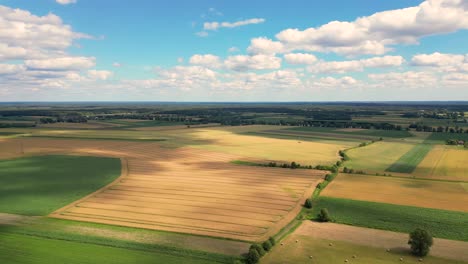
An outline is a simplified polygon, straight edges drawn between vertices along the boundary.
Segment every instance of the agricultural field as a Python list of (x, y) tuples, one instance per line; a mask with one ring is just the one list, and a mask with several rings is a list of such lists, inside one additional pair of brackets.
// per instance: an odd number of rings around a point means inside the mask
[(468, 241), (468, 233), (459, 231), (468, 229), (468, 213), (427, 208), (380, 203), (338, 198), (334, 198), (326, 196), (321, 196), (314, 205), (314, 210), (309, 214), (313, 219), (321, 208), (327, 208), (336, 223), (393, 231), (397, 232), (408, 233), (417, 228), (423, 228), (430, 231), (434, 237), (455, 240)]
[[(304, 165), (330, 165), (339, 160), (338, 152), (349, 147), (351, 145), (357, 145), (356, 143), (350, 144), (345, 142), (335, 141), (332, 143), (301, 141), (290, 139), (278, 139), (274, 138), (253, 136), (236, 133), (220, 128), (214, 128), (212, 129), (207, 128), (203, 129), (184, 130), (184, 132), (175, 134), (176, 142), (195, 148), (248, 157), (254, 160), (267, 161), (289, 162), (294, 161)], [(248, 131), (248, 126), (243, 131)], [(256, 130), (255, 126), (252, 130)]]
[(113, 158), (77, 156), (34, 156), (7, 160), (0, 160), (0, 199), (0, 212), (27, 215), (46, 215), (78, 199), (91, 193), (96, 190), (105, 186), (120, 176), (121, 168), (120, 160)]
[(417, 176), (432, 179), (460, 181), (468, 182), (468, 150), (459, 147), (438, 145), (433, 148), (419, 164), (413, 174)]
[(421, 143), (414, 146), (413, 148), (403, 155), (394, 163), (386, 169), (387, 172), (410, 173), (414, 171), (418, 165), (425, 157), (431, 150), (433, 146), (431, 144)]
[[(286, 238), (282, 240), (280, 245), (274, 247), (272, 251), (265, 256), (260, 263), (318, 263), (316, 264), (341, 263), (388, 264), (402, 262), (398, 259), (403, 258), (403, 263), (420, 263), (417, 257), (412, 256), (406, 248), (407, 234), (361, 228), (336, 224), (324, 223), (303, 222), (302, 225)], [(463, 259), (468, 262), (468, 258), (465, 254), (466, 242), (462, 242), (445, 240), (436, 240), (432, 252), (431, 256), (424, 258), (423, 263), (444, 264), (467, 263), (453, 259)], [(389, 252), (385, 251), (390, 248)]]
[(467, 212), (468, 214), (468, 183), (436, 181), (404, 178), (364, 175), (339, 174), (332, 183), (331, 182), (321, 194), (325, 196), (339, 198), (403, 205)]
[(249, 167), (230, 164), (229, 161), (241, 158), (232, 155), (191, 148), (168, 149), (159, 147), (158, 143), (107, 141), (66, 140), (25, 138), (0, 143), (2, 149), (14, 156), (22, 151), (27, 155), (50, 153), (84, 154), (89, 155), (119, 157), (126, 161), (123, 167), (123, 177), (113, 184), (92, 195), (54, 212), (51, 216), (59, 218), (153, 229), (232, 238), (246, 240), (262, 240), (275, 233), (292, 220), (300, 210), (304, 200), (311, 195), (313, 188), (325, 172), (309, 170), (286, 170), (278, 168)]
[(347, 129), (315, 127), (298, 127), (294, 128), (290, 128), (287, 130), (300, 131), (302, 132), (317, 133), (340, 134), (348, 136), (361, 136), (364, 138), (378, 138), (382, 137), (387, 138), (403, 138), (410, 137), (413, 135), (407, 131), (403, 130), (400, 131), (396, 130), (387, 130), (365, 129)]
[(347, 154), (351, 159), (344, 164), (349, 168), (352, 168), (356, 170), (363, 170), (367, 172), (367, 173), (384, 172), (393, 164), (399, 160), (402, 156), (413, 148), (414, 144), (403, 142), (395, 142), (379, 141), (364, 147), (357, 148), (347, 151)]
[[(0, 233), (0, 247), (1, 259), (3, 264), (14, 264), (18, 263), (39, 264), (58, 263), (83, 264), (87, 263), (91, 264), (95, 263), (110, 264), (119, 263), (123, 264), (128, 263), (152, 263), (156, 260), (169, 264), (186, 263), (190, 264), (219, 263), (218, 261), (190, 256), (176, 255), (167, 253), (148, 250), (121, 248), (113, 246), (105, 246), (97, 244), (85, 243), (53, 239), (17, 234)], [(60, 249), (55, 251), (51, 254), (51, 249)]]

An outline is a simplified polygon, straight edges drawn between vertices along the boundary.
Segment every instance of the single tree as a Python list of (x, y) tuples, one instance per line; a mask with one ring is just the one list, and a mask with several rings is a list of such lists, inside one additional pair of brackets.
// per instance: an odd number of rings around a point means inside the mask
[(318, 216), (318, 220), (321, 222), (330, 222), (331, 220), (331, 218), (327, 209), (328, 208), (322, 208), (319, 213)]
[(304, 206), (309, 209), (312, 208), (312, 201), (309, 197), (308, 199), (306, 199)]
[(433, 243), (433, 239), (431, 235), (425, 230), (418, 228), (409, 234), (409, 238), (408, 243), (410, 245), (412, 254), (416, 255), (417, 256), (425, 256), (428, 254)]

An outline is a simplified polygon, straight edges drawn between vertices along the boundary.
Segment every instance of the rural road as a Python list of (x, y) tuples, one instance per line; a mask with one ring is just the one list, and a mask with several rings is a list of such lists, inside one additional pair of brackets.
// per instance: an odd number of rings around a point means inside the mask
[[(360, 245), (374, 247), (390, 249), (396, 249), (407, 248), (408, 234), (374, 229), (351, 226), (332, 223), (321, 223), (309, 221), (304, 221), (302, 225), (295, 231), (295, 234), (310, 236), (325, 239), (349, 242)], [(431, 249), (430, 255), (448, 259), (454, 259), (468, 262), (468, 242), (457, 241), (437, 238), (435, 238), (434, 243)]]

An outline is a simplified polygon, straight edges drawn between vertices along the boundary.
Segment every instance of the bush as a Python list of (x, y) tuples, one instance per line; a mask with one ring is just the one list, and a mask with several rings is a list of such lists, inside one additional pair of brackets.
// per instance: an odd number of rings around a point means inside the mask
[(253, 244), (252, 246), (251, 244), (250, 250), (254, 249), (255, 250), (257, 251), (260, 256), (261, 256), (265, 255), (265, 251), (264, 250), (262, 246), (261, 248), (261, 246), (257, 244)]
[(329, 182), (331, 182), (334, 178), (332, 174), (327, 174), (324, 179)]
[(425, 230), (418, 228), (411, 232), (409, 236), (410, 237), (408, 243), (410, 245), (412, 254), (423, 257), (427, 255), (428, 254), (433, 243), (433, 239), (431, 235)]
[(274, 246), (276, 243), (275, 239), (272, 237), (271, 237), (267, 240), (269, 240), (272, 246)]
[(253, 264), (258, 263), (261, 257), (258, 251), (255, 249), (251, 247), (247, 256), (246, 261), (249, 264)]
[(263, 242), (262, 246), (265, 251), (269, 251), (272, 247), (272, 245), (269, 240), (265, 240), (267, 241)]
[(318, 221), (323, 222), (330, 222), (331, 220), (331, 218), (330, 218), (328, 210), (326, 208), (322, 208), (319, 213), (317, 217), (318, 219)]
[(305, 205), (304, 206), (309, 209), (313, 208), (312, 207), (312, 201), (309, 197), (307, 200), (306, 198)]

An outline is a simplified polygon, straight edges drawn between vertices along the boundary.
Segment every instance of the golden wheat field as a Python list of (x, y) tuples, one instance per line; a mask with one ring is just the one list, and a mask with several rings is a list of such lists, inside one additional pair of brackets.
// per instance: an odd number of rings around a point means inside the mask
[(339, 174), (335, 180), (323, 191), (323, 195), (332, 197), (396, 204), (432, 208), (468, 212), (468, 190), (465, 189), (464, 183), (435, 181), (389, 177), (345, 174)]
[(258, 131), (258, 126), (248, 126), (236, 128), (214, 128), (196, 129), (179, 131), (170, 136), (177, 137), (177, 142), (183, 142), (187, 145), (196, 148), (247, 157), (259, 160), (268, 160), (282, 162), (288, 162), (295, 161), (304, 165), (329, 165), (335, 163), (339, 158), (338, 151), (350, 147), (346, 142), (339, 144), (281, 139), (254, 136), (239, 134), (240, 132)]
[(418, 166), (414, 172), (414, 175), (427, 178), (460, 181), (468, 181), (468, 150), (459, 147), (447, 146), (435, 146), (426, 156), (422, 162)]
[(162, 148), (156, 143), (113, 141), (21, 138), (0, 141), (1, 158), (10, 158), (24, 155), (47, 154), (67, 154), (120, 157), (123, 162), (122, 176), (112, 184), (51, 214), (52, 217), (92, 222), (222, 237), (253, 241), (261, 241), (276, 233), (297, 215), (305, 198), (309, 197), (316, 184), (324, 173), (320, 171), (240, 166), (228, 162), (243, 157), (234, 155), (187, 147), (174, 149)]

